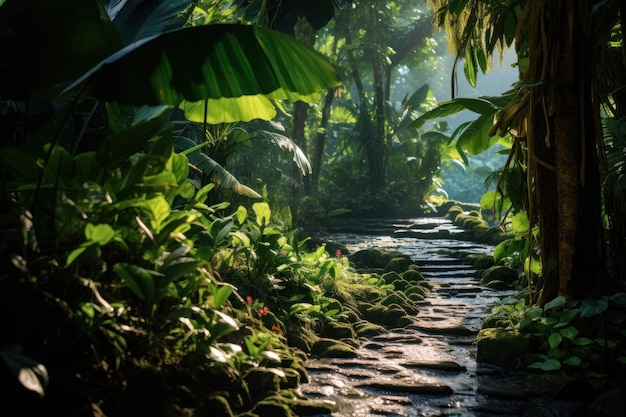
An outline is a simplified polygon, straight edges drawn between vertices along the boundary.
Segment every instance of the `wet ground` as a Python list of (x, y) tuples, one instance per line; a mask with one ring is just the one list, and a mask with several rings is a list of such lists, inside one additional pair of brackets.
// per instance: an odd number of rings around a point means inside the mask
[(539, 379), (524, 373), (514, 373), (485, 364), (477, 365), (475, 337), (491, 307), (502, 298), (514, 294), (483, 287), (474, 277), (475, 270), (460, 259), (438, 253), (442, 249), (458, 250), (472, 253), (492, 253), (493, 246), (452, 239), (428, 239), (428, 221), (435, 227), (451, 227), (444, 219), (420, 220), (420, 228), (426, 232), (420, 238), (339, 233), (331, 236), (333, 241), (344, 244), (353, 251), (369, 247), (392, 249), (408, 254), (418, 263), (423, 274), (432, 283), (432, 293), (422, 302), (414, 325), (399, 329), (390, 329), (388, 333), (361, 340), (357, 359), (311, 358), (307, 364), (311, 381), (301, 387), (303, 394), (311, 398), (324, 399), (335, 404), (334, 417), (417, 416), (432, 417), (436, 416), (485, 417), (504, 416), (571, 417), (582, 407), (573, 398), (562, 399), (561, 392), (570, 391), (569, 381)]

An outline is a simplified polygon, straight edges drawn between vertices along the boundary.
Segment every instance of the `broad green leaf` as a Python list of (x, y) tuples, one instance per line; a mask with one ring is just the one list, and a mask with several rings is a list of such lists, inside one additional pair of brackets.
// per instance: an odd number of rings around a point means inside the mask
[(602, 313), (606, 311), (608, 307), (608, 302), (606, 298), (601, 298), (599, 299), (589, 299), (583, 300), (580, 309), (580, 313), (581, 317), (585, 318), (594, 316)]
[(256, 217), (256, 221), (259, 226), (265, 226), (270, 223), (271, 214), (271, 210), (267, 202), (258, 202), (253, 204), (252, 208), (255, 213)]
[(579, 346), (586, 346), (594, 343), (593, 340), (590, 339), (585, 337), (578, 337), (573, 340), (573, 344)]
[(465, 52), (465, 57), (464, 68), (463, 66), (465, 76), (469, 84), (474, 88), (476, 87), (476, 80), (477, 82), (476, 75), (477, 75), (475, 58), (472, 52), (472, 47), (468, 47)]
[(191, 257), (185, 257), (177, 259), (176, 261), (170, 263), (167, 267), (159, 271), (164, 275), (164, 279), (158, 281), (158, 288), (163, 289), (167, 285), (172, 282), (174, 282), (187, 275), (195, 271), (200, 263), (200, 262), (195, 259)]
[(195, 122), (214, 124), (238, 122), (239, 121), (247, 122), (254, 119), (271, 120), (276, 117), (277, 112), (275, 106), (266, 96), (260, 94), (258, 95), (251, 95), (232, 98), (225, 98), (211, 99), (194, 102), (183, 101), (179, 106), (184, 112), (186, 119)]
[(214, 290), (212, 294), (213, 298), (212, 308), (218, 309), (229, 297), (232, 293), (232, 287), (228, 285), (222, 285), (224, 286), (218, 287)]
[(517, 234), (525, 234), (528, 232), (530, 225), (526, 212), (520, 211), (515, 214), (511, 219), (513, 232)]
[(434, 119), (442, 118), (450, 115), (455, 114), (461, 111), (466, 110), (466, 107), (456, 99), (448, 101), (442, 102), (435, 108), (425, 113), (419, 117), (413, 122), (409, 126), (409, 128), (414, 129), (418, 129), (423, 126), (426, 121)]
[(237, 231), (232, 233), (233, 240), (237, 241), (238, 240), (241, 245), (247, 248), (251, 247), (251, 242), (249, 237), (245, 234), (239, 231)]
[(91, 96), (104, 101), (113, 101), (130, 105), (177, 105), (183, 101), (195, 102), (207, 99), (231, 98), (263, 94), (272, 99), (311, 100), (314, 94), (331, 87), (339, 86), (341, 82), (329, 60), (318, 52), (292, 37), (262, 27), (238, 24), (217, 24), (183, 28), (140, 40), (120, 50), (101, 62), (65, 90), (69, 92), (81, 87)]
[(563, 363), (570, 366), (580, 366), (581, 362), (581, 359), (577, 356), (573, 355), (564, 360)]
[(561, 342), (563, 338), (563, 336), (559, 333), (552, 333), (548, 338), (548, 344), (551, 349), (553, 349), (557, 347)]
[(228, 234), (232, 230), (234, 225), (234, 221), (230, 218), (224, 219), (215, 219), (211, 225), (210, 232), (214, 239), (216, 245), (220, 244), (222, 241)]
[(112, 240), (115, 236), (115, 232), (113, 228), (108, 224), (103, 224), (93, 225), (92, 223), (88, 223), (85, 228), (85, 235), (88, 240), (96, 243), (101, 246), (105, 245)]
[(535, 362), (528, 367), (538, 369), (545, 371), (552, 371), (559, 370), (561, 367), (561, 362), (558, 360), (553, 358), (549, 358), (542, 362)]
[(171, 170), (174, 175), (176, 179), (176, 184), (180, 185), (181, 184), (186, 181), (189, 173), (189, 163), (187, 157), (181, 154), (177, 153), (173, 153), (170, 158), (168, 162), (167, 167)]
[(544, 311), (547, 311), (552, 309), (556, 309), (560, 308), (564, 306), (567, 300), (564, 296), (559, 296), (544, 305)]
[(215, 188), (216, 184), (215, 183), (211, 183), (204, 186), (196, 192), (194, 199), (195, 200), (200, 203), (204, 203), (208, 195), (208, 192)]
[(463, 131), (457, 140), (457, 147), (466, 151), (471, 155), (478, 155), (489, 149), (496, 144), (497, 144), (500, 139), (498, 135), (489, 136), (489, 132), (493, 126), (493, 116), (490, 114), (481, 114), (479, 117), (470, 122), (468, 126)]
[(147, 302), (151, 302), (155, 299), (156, 291), (155, 278), (162, 277), (162, 274), (144, 269), (135, 265), (124, 263), (119, 263), (114, 265), (114, 270), (118, 275), (126, 284), (131, 291), (140, 299)]
[(530, 273), (540, 276), (542, 272), (542, 268), (541, 261), (537, 259), (531, 255), (532, 256), (526, 256), (524, 260), (524, 273), (528, 275), (530, 275)]
[(163, 196), (159, 196), (145, 201), (145, 203), (142, 207), (147, 215), (152, 231), (157, 233), (160, 232), (163, 223), (167, 218), (170, 214), (171, 210), (171, 206)]
[(497, 244), (493, 251), (493, 259), (497, 262), (505, 258), (513, 255), (518, 252), (519, 252), (522, 242), (518, 240), (512, 239), (507, 239)]
[(248, 213), (246, 208), (243, 206), (238, 206), (236, 213), (236, 217), (238, 225), (239, 224), (243, 224), (247, 218)]

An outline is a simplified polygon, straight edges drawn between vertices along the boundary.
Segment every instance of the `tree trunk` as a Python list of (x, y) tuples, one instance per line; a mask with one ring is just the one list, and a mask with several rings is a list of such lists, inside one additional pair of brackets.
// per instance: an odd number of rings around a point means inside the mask
[(322, 117), (318, 131), (315, 140), (312, 168), (310, 194), (314, 196), (317, 195), (319, 179), (321, 172), (321, 168), (323, 161), (326, 139), (326, 131), (330, 114), (330, 112), (336, 89), (332, 88), (327, 90), (323, 108), (322, 109)]
[(385, 133), (385, 100), (384, 77), (384, 71), (380, 54), (378, 50), (377, 33), (377, 8), (373, 4), (369, 10), (369, 18), (368, 31), (370, 43), (370, 57), (373, 71), (374, 85), (374, 119), (372, 137), (368, 144), (368, 158), (371, 190), (374, 192), (383, 188), (386, 183), (386, 162), (387, 152), (385, 144), (386, 140)]
[[(295, 101), (293, 111), (293, 119), (292, 140), (303, 152), (308, 157), (307, 149), (306, 126), (308, 115), (309, 104), (301, 101)], [(308, 22), (300, 22), (294, 28), (296, 37), (307, 45), (312, 46), (315, 40), (315, 32)], [(301, 192), (306, 194), (310, 194), (311, 182), (309, 177), (304, 177), (299, 168), (294, 163), (292, 167), (292, 175)]]
[(596, 146), (597, 141), (592, 102), (591, 34), (585, 32), (582, 20), (591, 10), (587, 1), (574, 2), (565, 0), (545, 2), (536, 9), (541, 14), (530, 23), (537, 30), (529, 45), (531, 64), (524, 78), (547, 81), (544, 85), (533, 88), (529, 121), (529, 158), (535, 173), (536, 207), (539, 221), (543, 284), (539, 300), (542, 305), (559, 295), (569, 298), (580, 298), (591, 294), (602, 271), (603, 259), (600, 211), (599, 177)]

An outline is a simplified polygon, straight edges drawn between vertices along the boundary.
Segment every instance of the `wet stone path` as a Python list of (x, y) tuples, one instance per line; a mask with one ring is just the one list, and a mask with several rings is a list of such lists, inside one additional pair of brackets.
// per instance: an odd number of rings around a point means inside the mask
[(369, 247), (396, 250), (410, 255), (432, 286), (431, 293), (421, 304), (414, 324), (404, 328), (390, 329), (387, 333), (362, 339), (356, 358), (311, 358), (306, 362), (310, 381), (302, 386), (301, 391), (307, 397), (326, 400), (335, 404), (334, 417), (421, 416), (427, 417), (444, 416), (522, 416), (561, 417), (572, 416), (577, 406), (575, 402), (558, 400), (559, 382), (538, 384), (523, 374), (516, 374), (486, 365), (477, 365), (475, 338), (491, 306), (514, 292), (497, 291), (484, 287), (474, 278), (475, 272), (471, 265), (464, 264), (463, 260), (440, 254), (441, 249), (459, 250), (470, 253), (492, 254), (492, 246), (451, 239), (398, 238), (394, 236), (338, 234), (333, 236), (333, 241), (345, 244), (352, 252)]

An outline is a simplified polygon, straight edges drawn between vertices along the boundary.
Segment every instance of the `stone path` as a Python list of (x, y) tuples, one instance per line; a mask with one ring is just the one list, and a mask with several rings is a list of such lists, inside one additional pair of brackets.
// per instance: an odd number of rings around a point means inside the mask
[(383, 236), (342, 236), (335, 241), (347, 244), (352, 251), (369, 246), (397, 250), (409, 254), (418, 263), (423, 274), (432, 283), (432, 292), (421, 304), (414, 324), (405, 328), (391, 329), (387, 333), (362, 340), (358, 352), (358, 357), (353, 359), (311, 358), (307, 364), (311, 381), (302, 386), (302, 393), (310, 398), (325, 399), (334, 403), (337, 407), (332, 417), (419, 416), (431, 417), (440, 416), (519, 416), (564, 417), (572, 415), (576, 403), (557, 400), (559, 381), (539, 387), (525, 375), (515, 375), (497, 368), (477, 365), (475, 338), (490, 307), (512, 292), (499, 292), (483, 287), (474, 278), (474, 268), (458, 259), (439, 254), (439, 249), (445, 248), (477, 253), (491, 253), (492, 247), (453, 240), (400, 239)]

